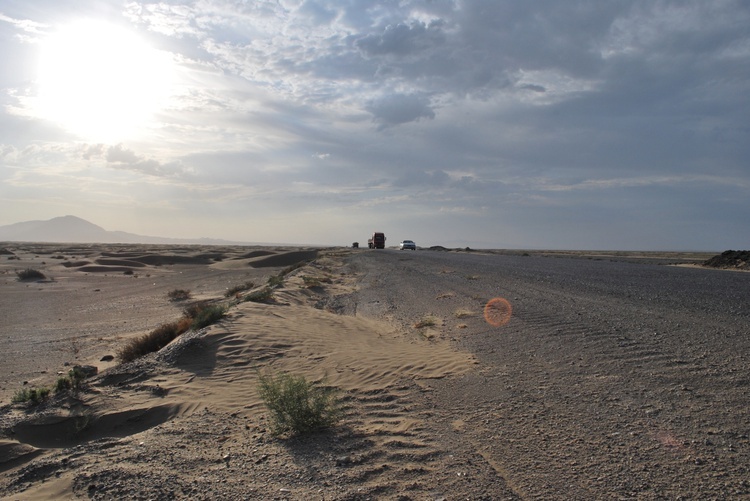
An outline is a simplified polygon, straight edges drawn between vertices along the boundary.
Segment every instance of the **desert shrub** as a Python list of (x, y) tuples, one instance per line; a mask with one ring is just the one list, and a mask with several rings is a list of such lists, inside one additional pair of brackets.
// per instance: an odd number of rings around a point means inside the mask
[(183, 308), (183, 313), (184, 317), (191, 319), (197, 316), (200, 312), (202, 310), (206, 307), (208, 303), (204, 301), (198, 301), (200, 302), (195, 302), (188, 305)]
[(267, 284), (271, 287), (274, 287), (283, 285), (284, 281), (284, 277), (283, 273), (278, 275), (274, 275), (268, 278)]
[(332, 279), (327, 276), (318, 277), (303, 275), (302, 278), (305, 286), (309, 288), (314, 287), (321, 287), (325, 284), (329, 284), (333, 283)]
[(68, 390), (73, 389), (73, 380), (66, 376), (59, 376), (53, 388), (56, 394)]
[(19, 281), (40, 280), (47, 278), (41, 271), (31, 268), (27, 268), (27, 269), (16, 272)]
[(255, 285), (253, 282), (249, 281), (242, 284), (237, 285), (228, 289), (225, 294), (227, 298), (235, 296), (241, 292), (252, 289)]
[(192, 296), (189, 290), (179, 289), (174, 289), (168, 293), (168, 297), (170, 301), (183, 301), (188, 299)]
[(191, 328), (197, 330), (215, 323), (225, 316), (227, 309), (225, 305), (215, 304), (210, 305), (206, 305), (194, 314), (192, 318)]
[(132, 339), (123, 346), (119, 351), (117, 355), (119, 360), (124, 363), (132, 361), (147, 354), (160, 350), (181, 334), (186, 331), (185, 322), (176, 322), (166, 323), (161, 325), (149, 333)]
[(277, 436), (284, 433), (303, 434), (332, 426), (342, 418), (343, 408), (339, 398), (337, 389), (312, 383), (303, 376), (297, 376), (285, 373), (281, 373), (275, 376), (259, 374), (259, 394), (271, 414), (271, 432)]
[(62, 376), (58, 378), (53, 389), (57, 393), (68, 390), (80, 388), (82, 381), (86, 378), (86, 374), (79, 367), (75, 367), (69, 371), (67, 376)]
[(267, 302), (273, 300), (273, 291), (270, 287), (265, 287), (251, 293), (244, 297), (244, 301), (261, 302)]
[(23, 403), (30, 402), (34, 404), (37, 404), (49, 397), (50, 392), (49, 388), (42, 387), (40, 388), (24, 388), (16, 392), (12, 398), (12, 403)]
[(432, 316), (425, 316), (419, 321), (415, 324), (415, 328), (420, 329), (425, 327), (429, 327), (434, 326), (437, 324), (438, 320), (436, 317)]
[(304, 275), (306, 276), (302, 276), (302, 279), (305, 287), (310, 288), (316, 287), (320, 287), (323, 285), (322, 284), (321, 280), (315, 277)]

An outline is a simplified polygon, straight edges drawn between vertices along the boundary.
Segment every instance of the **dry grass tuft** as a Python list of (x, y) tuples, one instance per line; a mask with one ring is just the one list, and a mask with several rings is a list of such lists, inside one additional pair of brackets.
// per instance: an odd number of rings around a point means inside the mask
[(170, 301), (183, 301), (191, 298), (191, 292), (188, 290), (180, 289), (174, 289), (168, 293), (168, 297)]
[(454, 311), (454, 316), (459, 319), (471, 317), (475, 315), (475, 312), (471, 311), (472, 310), (466, 309), (461, 308)]
[(29, 268), (16, 272), (18, 282), (19, 281), (29, 281), (42, 280), (46, 279), (46, 275), (40, 271), (32, 268)]
[(432, 327), (438, 324), (439, 320), (437, 317), (430, 315), (424, 317), (414, 325), (415, 328), (420, 329), (427, 327)]
[(226, 314), (227, 309), (226, 305), (216, 304), (196, 303), (185, 308), (183, 317), (176, 321), (162, 324), (148, 334), (132, 339), (118, 351), (117, 358), (123, 363), (127, 363), (150, 353), (158, 351), (166, 346), (179, 336), (190, 329), (197, 330), (217, 322)]

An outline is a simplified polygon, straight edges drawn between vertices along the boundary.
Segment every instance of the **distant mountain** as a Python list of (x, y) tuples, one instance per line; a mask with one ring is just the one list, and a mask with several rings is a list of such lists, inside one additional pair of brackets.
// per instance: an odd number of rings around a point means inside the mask
[(30, 221), (0, 226), (0, 241), (41, 242), (66, 243), (133, 243), (156, 244), (191, 244), (214, 245), (240, 245), (244, 242), (235, 242), (217, 239), (200, 238), (194, 239), (181, 239), (146, 236), (119, 231), (108, 231), (97, 225), (75, 216), (68, 215), (43, 221)]

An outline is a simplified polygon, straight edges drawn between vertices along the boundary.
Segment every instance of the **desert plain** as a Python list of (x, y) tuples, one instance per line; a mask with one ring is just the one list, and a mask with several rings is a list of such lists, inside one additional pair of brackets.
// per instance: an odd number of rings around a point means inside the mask
[[(700, 267), (712, 254), (489, 252), (434, 250), (405, 251), (334, 248), (21, 244), (5, 243), (0, 256), (0, 493), (3, 499), (319, 499), (323, 500), (580, 499), (740, 499), (750, 497), (750, 307), (750, 275)], [(271, 372), (296, 374), (339, 389), (346, 413), (337, 426), (309, 435), (275, 437), (270, 432), (268, 412), (258, 394), (258, 375)], [(227, 315), (214, 325), (184, 334), (162, 350), (123, 365), (116, 356), (125, 343), (179, 317), (187, 304), (200, 301), (227, 304)], [(95, 365), (99, 371), (77, 391), (57, 394), (37, 405), (10, 402), (21, 388), (49, 386), (74, 365)], [(243, 296), (264, 287), (275, 276), (273, 298), (263, 302), (243, 301)], [(18, 281), (16, 272), (30, 267), (44, 272), (45, 280)], [(487, 307), (497, 297), (509, 304), (500, 322)], [(189, 298), (176, 301), (169, 297), (172, 290), (189, 290)]]

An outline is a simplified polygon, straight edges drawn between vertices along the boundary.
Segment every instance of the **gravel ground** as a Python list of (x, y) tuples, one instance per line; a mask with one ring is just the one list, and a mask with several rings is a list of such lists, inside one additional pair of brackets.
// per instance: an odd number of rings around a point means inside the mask
[[(468, 374), (440, 379), (407, 380), (386, 392), (349, 396), (349, 417), (336, 429), (306, 438), (279, 440), (269, 436), (264, 421), (207, 408), (129, 436), (96, 440), (50, 453), (30, 461), (3, 478), (1, 494), (17, 500), (32, 490), (55, 498), (57, 481), (79, 498), (100, 499), (432, 499), (750, 499), (750, 410), (748, 406), (750, 335), (750, 274), (669, 266), (626, 260), (453, 252), (368, 250), (346, 252), (341, 273), (357, 278), (358, 292), (321, 298), (318, 307), (339, 313), (385, 318), (416, 339), (447, 339), (458, 349), (473, 353), (478, 363)], [(482, 313), (486, 303), (501, 296), (513, 306), (509, 322), (498, 327), (487, 324)], [(164, 363), (154, 356), (133, 369), (134, 386), (152, 387)], [(384, 421), (392, 431), (381, 435), (362, 432), (373, 419)]]
[[(440, 319), (438, 335), (450, 337), (460, 347), (475, 353), (481, 363), (478, 371), (464, 377), (431, 382), (430, 402), (446, 416), (451, 414), (454, 426), (519, 497), (541, 499), (736, 499), (750, 496), (750, 408), (748, 399), (750, 382), (750, 274), (609, 260), (458, 253), (389, 251), (362, 253), (351, 261), (364, 274), (357, 304), (359, 313), (385, 316), (406, 324), (428, 313)], [(480, 313), (486, 302), (499, 296), (509, 300), (514, 310), (509, 324), (494, 328), (483, 321), (481, 314), (458, 318), (468, 311)]]

